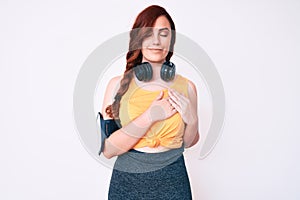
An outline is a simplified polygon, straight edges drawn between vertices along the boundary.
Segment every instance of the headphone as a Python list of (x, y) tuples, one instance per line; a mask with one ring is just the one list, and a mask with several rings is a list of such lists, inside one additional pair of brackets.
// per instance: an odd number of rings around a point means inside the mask
[[(147, 82), (151, 80), (153, 75), (153, 72), (151, 64), (148, 62), (144, 62), (140, 64), (139, 64), (134, 67), (134, 71), (136, 76), (139, 81), (142, 81)], [(165, 61), (162, 65), (161, 69), (160, 74), (161, 79), (167, 82), (173, 80), (175, 76), (175, 73), (176, 69), (175, 64), (169, 61)]]

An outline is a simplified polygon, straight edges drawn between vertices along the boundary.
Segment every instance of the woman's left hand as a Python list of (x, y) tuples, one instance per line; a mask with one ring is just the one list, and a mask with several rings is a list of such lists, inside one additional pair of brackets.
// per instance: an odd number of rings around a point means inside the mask
[(187, 97), (184, 96), (184, 95), (173, 89), (169, 89), (168, 92), (170, 98), (169, 99), (170, 104), (179, 112), (184, 122), (184, 123), (188, 124), (195, 123), (197, 120), (197, 109), (192, 107), (194, 106)]

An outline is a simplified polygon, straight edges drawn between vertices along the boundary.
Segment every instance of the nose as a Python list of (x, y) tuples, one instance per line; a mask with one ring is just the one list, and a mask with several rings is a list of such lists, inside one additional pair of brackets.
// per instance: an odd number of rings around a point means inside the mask
[(153, 46), (154, 45), (160, 45), (160, 40), (158, 34), (155, 34), (154, 32), (152, 39)]

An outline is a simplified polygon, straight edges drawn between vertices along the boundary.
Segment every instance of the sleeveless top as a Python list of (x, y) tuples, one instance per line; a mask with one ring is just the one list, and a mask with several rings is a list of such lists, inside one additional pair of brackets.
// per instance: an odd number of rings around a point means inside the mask
[[(160, 145), (165, 147), (172, 148), (180, 148), (183, 143), (183, 137), (185, 125), (179, 113), (178, 112), (166, 120), (159, 121), (154, 123), (142, 138), (137, 142), (133, 148), (139, 148), (147, 146), (154, 148)], [(151, 91), (143, 89), (137, 85), (134, 78), (132, 78), (127, 91), (122, 97), (120, 103), (119, 117), (121, 122), (121, 125), (124, 126), (147, 110), (151, 104), (156, 98), (162, 90), (163, 90), (164, 94), (163, 98), (168, 97), (168, 88), (155, 91)], [(188, 80), (182, 76), (176, 75), (173, 83), (170, 87), (188, 97)]]

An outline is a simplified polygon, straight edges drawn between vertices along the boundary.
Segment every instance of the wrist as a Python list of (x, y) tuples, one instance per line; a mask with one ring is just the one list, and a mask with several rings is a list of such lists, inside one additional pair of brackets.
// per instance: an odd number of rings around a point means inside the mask
[(154, 117), (156, 116), (152, 114), (154, 113), (150, 110), (152, 109), (151, 108), (147, 109), (144, 113), (145, 116), (144, 117), (146, 122), (152, 125), (154, 123), (157, 121), (159, 121)]

